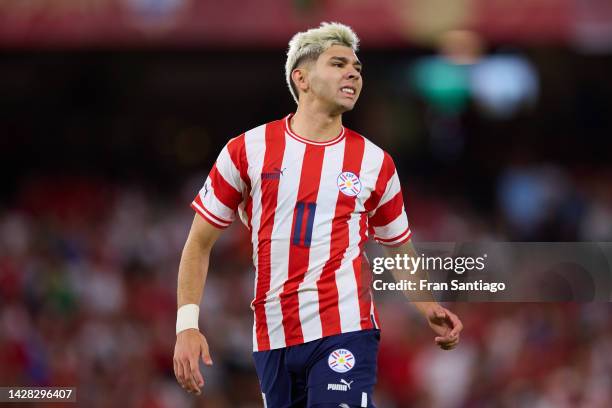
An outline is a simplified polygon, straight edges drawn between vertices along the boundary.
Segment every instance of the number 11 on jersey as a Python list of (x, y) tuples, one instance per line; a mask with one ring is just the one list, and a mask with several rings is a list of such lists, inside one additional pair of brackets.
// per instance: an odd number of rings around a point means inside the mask
[[(293, 245), (302, 245), (306, 247), (310, 247), (315, 213), (316, 209), (316, 203), (312, 202), (306, 202), (298, 201), (295, 208), (295, 222), (292, 237), (292, 241)], [(304, 218), (306, 218), (306, 222), (304, 227)]]

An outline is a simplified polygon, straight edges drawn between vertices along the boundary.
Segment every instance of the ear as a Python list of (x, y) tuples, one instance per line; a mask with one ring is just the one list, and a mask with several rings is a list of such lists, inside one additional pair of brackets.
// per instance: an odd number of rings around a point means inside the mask
[(297, 89), (301, 90), (302, 92), (306, 92), (309, 88), (309, 82), (307, 73), (306, 68), (302, 67), (300, 68), (296, 68), (291, 72), (291, 77)]

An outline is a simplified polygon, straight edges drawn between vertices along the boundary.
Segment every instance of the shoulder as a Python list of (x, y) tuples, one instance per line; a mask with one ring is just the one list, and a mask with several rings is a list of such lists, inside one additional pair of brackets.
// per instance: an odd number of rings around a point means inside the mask
[(249, 163), (257, 162), (262, 160), (266, 149), (266, 145), (274, 144), (277, 139), (284, 136), (284, 118), (261, 124), (246, 131), (234, 137), (227, 142), (226, 148), (236, 167), (245, 169), (249, 167)]
[(283, 118), (264, 123), (254, 127), (244, 132), (231, 140), (237, 139), (241, 139), (241, 143), (249, 142), (252, 143), (263, 142), (267, 137), (284, 134), (285, 124), (286, 117)]
[(363, 140), (365, 148), (376, 152), (380, 154), (387, 154), (385, 150), (384, 150), (376, 144), (362, 134), (349, 128), (345, 127), (346, 137), (358, 140), (359, 139)]
[(345, 128), (347, 140), (351, 139), (363, 143), (364, 147), (364, 153), (366, 162), (371, 162), (376, 163), (380, 161), (390, 162), (393, 163), (393, 160), (390, 154), (379, 146), (363, 135), (349, 128)]

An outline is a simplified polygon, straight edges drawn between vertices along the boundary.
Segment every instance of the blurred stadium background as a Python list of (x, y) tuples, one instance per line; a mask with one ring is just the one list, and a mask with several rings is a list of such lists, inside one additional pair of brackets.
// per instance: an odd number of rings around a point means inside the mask
[[(176, 276), (179, 257), (193, 214), (189, 205), (226, 140), (259, 124), (281, 117), (295, 109), (283, 78), (284, 53), (291, 34), (324, 21), (340, 21), (353, 26), (362, 40), (365, 88), (357, 107), (344, 122), (391, 152), (397, 164), (416, 241), (492, 240), (497, 241), (612, 241), (612, 3), (606, 0), (389, 0), (376, 2), (365, 0), (243, 0), (228, 2), (201, 0), (0, 0), (0, 159), (3, 171), (0, 193), (0, 385), (78, 386), (79, 405), (90, 407), (257, 407), (262, 405), (251, 357), (251, 301), (253, 273), (245, 228), (235, 223), (216, 245), (201, 315), (215, 365), (205, 371), (204, 397), (194, 398), (181, 391), (172, 373)], [(466, 323), (461, 347), (450, 353), (436, 350), (430, 330), (398, 294), (377, 294), (383, 326), (376, 401), (379, 408), (426, 407), (612, 407), (612, 308), (609, 303), (485, 304), (451, 304)]]

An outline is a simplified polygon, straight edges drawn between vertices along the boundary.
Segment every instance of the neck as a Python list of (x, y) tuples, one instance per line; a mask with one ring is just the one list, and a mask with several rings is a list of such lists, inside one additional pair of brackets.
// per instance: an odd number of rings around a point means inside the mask
[(331, 114), (306, 108), (302, 105), (298, 105), (298, 109), (290, 121), (291, 128), (293, 132), (302, 137), (317, 142), (323, 142), (331, 140), (335, 138), (340, 134), (342, 127), (342, 114)]

